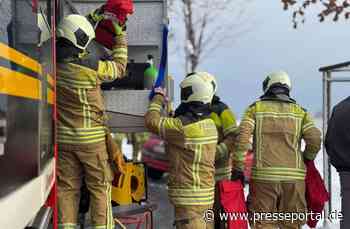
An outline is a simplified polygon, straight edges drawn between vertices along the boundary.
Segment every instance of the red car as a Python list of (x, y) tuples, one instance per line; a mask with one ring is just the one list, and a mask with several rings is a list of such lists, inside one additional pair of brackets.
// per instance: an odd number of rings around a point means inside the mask
[(154, 135), (152, 135), (149, 139), (143, 146), (142, 153), (142, 160), (145, 164), (147, 166), (147, 170), (148, 174), (151, 178), (158, 179), (162, 178), (163, 174), (168, 171), (169, 167), (169, 161), (166, 153), (164, 141), (159, 138), (158, 136)]

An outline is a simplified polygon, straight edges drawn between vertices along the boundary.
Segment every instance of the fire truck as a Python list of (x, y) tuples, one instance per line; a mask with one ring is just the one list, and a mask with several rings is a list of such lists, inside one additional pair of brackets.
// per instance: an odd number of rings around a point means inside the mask
[[(75, 13), (85, 15), (107, 2), (100, 0), (0, 0), (0, 228), (7, 229), (40, 228), (54, 228), (57, 219), (56, 198), (56, 159), (58, 155), (55, 137), (55, 121), (57, 116), (55, 101), (55, 73), (56, 69), (55, 60), (55, 29), (61, 18), (68, 14)], [(153, 56), (156, 66), (160, 63), (162, 47), (162, 29), (167, 20), (165, 0), (135, 0), (135, 14), (129, 18), (128, 25), (129, 54), (128, 77), (119, 82), (112, 82), (104, 86), (107, 111), (110, 117), (109, 126), (113, 132), (144, 132), (143, 119), (150, 91), (144, 87), (143, 71), (146, 65), (147, 56)], [(172, 87), (170, 81), (165, 83), (167, 87)]]

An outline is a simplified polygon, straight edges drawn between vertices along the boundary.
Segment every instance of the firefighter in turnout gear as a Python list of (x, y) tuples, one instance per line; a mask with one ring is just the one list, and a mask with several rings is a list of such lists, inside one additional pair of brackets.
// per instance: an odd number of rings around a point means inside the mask
[(212, 209), (214, 201), (214, 187), (215, 183), (214, 174), (214, 170), (215, 154), (218, 136), (215, 124), (210, 117), (210, 106), (214, 93), (210, 78), (201, 76), (208, 73), (197, 72), (188, 75), (180, 84), (181, 90), (181, 98), (182, 104), (177, 111), (174, 118), (161, 117), (161, 112), (164, 99), (164, 91), (158, 88), (155, 90), (156, 94), (152, 100), (145, 118), (146, 127), (153, 133), (157, 134), (167, 142), (170, 165), (168, 184), (168, 194), (171, 202), (175, 207), (175, 222), (176, 228), (185, 229), (190, 229), (194, 228), (198, 229), (213, 228), (213, 224), (205, 222), (203, 218), (204, 212), (209, 209)]
[(211, 111), (211, 117), (215, 123), (218, 130), (219, 138), (216, 155), (215, 168), (215, 180), (218, 181), (225, 179), (230, 179), (232, 171), (232, 166), (231, 164), (232, 160), (228, 160), (231, 158), (231, 153), (239, 131), (234, 113), (230, 109), (226, 104), (222, 102), (218, 96), (214, 95), (212, 103)]
[[(113, 21), (116, 37), (111, 60), (93, 60), (86, 49), (95, 36), (93, 26), (84, 16), (76, 15), (67, 15), (60, 23), (57, 29), (57, 99), (58, 118), (57, 135), (59, 152), (58, 161), (58, 191), (59, 229), (73, 229), (77, 228), (80, 188), (84, 177), (90, 196), (91, 229), (114, 229), (114, 224), (111, 205), (111, 183), (113, 175), (108, 159), (106, 140), (105, 111), (100, 86), (103, 81), (112, 81), (125, 75), (127, 60), (127, 45), (125, 27)], [(104, 17), (94, 17), (102, 19)]]
[(215, 123), (219, 135), (218, 144), (216, 148), (215, 163), (215, 201), (214, 205), (215, 217), (215, 228), (225, 228), (225, 222), (221, 221), (219, 215), (221, 210), (220, 195), (218, 188), (218, 183), (222, 180), (228, 180), (231, 178), (232, 170), (232, 155), (234, 151), (234, 147), (238, 133), (238, 127), (236, 121), (236, 117), (230, 109), (226, 104), (222, 102), (218, 96), (214, 95), (211, 109), (212, 111), (210, 116)]
[(225, 228), (225, 223), (220, 219), (219, 214), (222, 208), (220, 201), (220, 197), (218, 187), (218, 183), (222, 180), (228, 180), (231, 178), (232, 170), (232, 156), (238, 133), (238, 128), (235, 116), (228, 106), (220, 100), (218, 96), (214, 95), (212, 102), (211, 113), (211, 117), (215, 124), (217, 128), (219, 137), (218, 142), (216, 153), (215, 162), (215, 179), (216, 183), (215, 200), (214, 206), (215, 216), (215, 228)]
[[(238, 128), (235, 115), (226, 104), (222, 102), (220, 98), (215, 94), (212, 101), (211, 106), (211, 113), (210, 117), (214, 122), (217, 128), (218, 132), (218, 143), (216, 152), (215, 163), (215, 179), (216, 183), (215, 196), (214, 208), (215, 216), (215, 228), (225, 228), (225, 222), (219, 219), (219, 214), (222, 208), (220, 202), (220, 197), (218, 187), (218, 182), (225, 179), (229, 180), (231, 178), (232, 170), (232, 153), (234, 150), (234, 146), (239, 131)], [(214, 88), (214, 93), (218, 92), (217, 91), (217, 84), (216, 79), (211, 75), (212, 84)]]
[[(244, 155), (251, 146), (250, 140), (253, 135), (254, 165), (253, 163), (250, 191), (248, 199), (248, 207), (250, 212), (269, 213), (303, 213), (307, 212), (305, 196), (305, 176), (306, 172), (304, 162), (306, 160), (313, 160), (320, 149), (321, 141), (321, 133), (316, 127), (311, 115), (290, 97), (291, 82), (287, 73), (281, 71), (272, 73), (267, 77), (263, 83), (263, 96), (246, 110), (240, 126), (240, 132), (236, 149), (234, 156), (234, 163), (235, 169), (232, 175), (233, 179), (238, 179), (243, 177), (244, 160)], [(287, 219), (279, 221), (273, 221), (266, 219), (262, 219), (251, 224), (252, 228), (267, 229), (280, 227), (281, 228), (300, 228), (306, 221), (291, 221)], [(301, 151), (301, 142), (302, 138), (305, 142), (305, 150)]]

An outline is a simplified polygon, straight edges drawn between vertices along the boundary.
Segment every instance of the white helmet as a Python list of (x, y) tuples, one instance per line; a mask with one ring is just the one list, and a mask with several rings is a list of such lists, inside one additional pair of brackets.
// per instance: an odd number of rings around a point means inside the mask
[(201, 77), (206, 80), (209, 80), (213, 87), (214, 93), (215, 95), (217, 91), (217, 85), (216, 78), (212, 75), (206, 72), (198, 72), (195, 74), (197, 74)]
[(279, 71), (271, 73), (267, 76), (263, 83), (263, 90), (265, 94), (272, 86), (272, 85), (281, 84), (279, 85), (286, 87), (290, 92), (291, 88), (291, 82), (289, 77), (287, 73), (283, 71)]
[(57, 38), (61, 37), (66, 39), (73, 43), (73, 45), (80, 49), (85, 50), (89, 44), (95, 37), (95, 32), (93, 27), (86, 17), (80, 15), (74, 14), (72, 14), (67, 16), (62, 20), (58, 26), (57, 31)]
[(181, 100), (183, 103), (196, 102), (201, 102), (205, 104), (209, 103), (210, 104), (215, 93), (216, 84), (214, 87), (213, 82), (213, 78), (209, 73), (203, 72), (195, 72), (197, 73), (192, 73), (188, 75), (187, 76), (181, 83), (180, 85), (181, 89)]

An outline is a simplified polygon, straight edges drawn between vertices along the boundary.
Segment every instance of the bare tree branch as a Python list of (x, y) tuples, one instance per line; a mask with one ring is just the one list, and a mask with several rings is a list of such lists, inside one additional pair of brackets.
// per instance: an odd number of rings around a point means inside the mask
[[(179, 17), (183, 21), (183, 34), (176, 33), (175, 37), (181, 37), (184, 33), (184, 39), (182, 44), (184, 52), (186, 69), (187, 72), (192, 72), (196, 70), (198, 66), (211, 51), (223, 45), (227, 41), (234, 40), (235, 37), (243, 34), (242, 29), (240, 29), (248, 20), (244, 19), (247, 15), (246, 10), (245, 9), (252, 0), (182, 0), (176, 2), (173, 0), (173, 3), (171, 12), (175, 21), (179, 21)], [(178, 9), (182, 9), (179, 12)], [(177, 31), (182, 31), (178, 29)]]
[(324, 22), (327, 18), (331, 18), (334, 22), (340, 21), (339, 20), (343, 15), (345, 20), (350, 18), (350, 0), (299, 0), (301, 1), (293, 0), (281, 0), (284, 10), (292, 10), (292, 19), (293, 27), (296, 28), (298, 27), (300, 23), (304, 24), (306, 20), (306, 12), (312, 8), (320, 9), (322, 10), (318, 10), (318, 17), (320, 22)]

